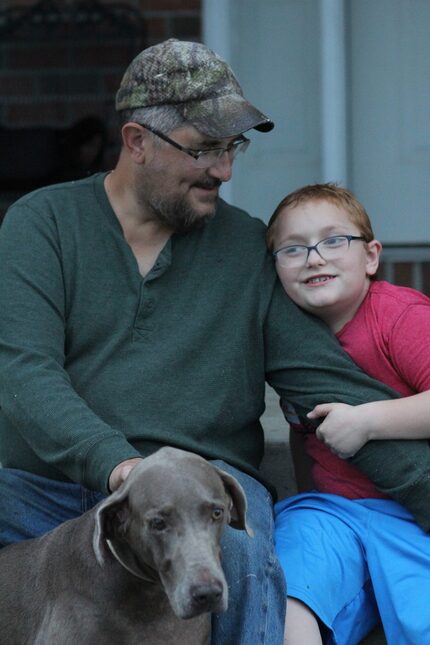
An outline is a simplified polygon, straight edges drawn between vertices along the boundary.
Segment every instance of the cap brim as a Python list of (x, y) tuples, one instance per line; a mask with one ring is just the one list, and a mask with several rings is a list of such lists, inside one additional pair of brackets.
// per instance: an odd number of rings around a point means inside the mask
[(269, 118), (238, 94), (231, 94), (201, 101), (185, 103), (177, 107), (182, 111), (184, 118), (195, 126), (203, 134), (219, 139), (228, 138), (242, 133), (252, 129), (256, 129), (262, 132), (268, 132), (273, 129), (274, 124)]

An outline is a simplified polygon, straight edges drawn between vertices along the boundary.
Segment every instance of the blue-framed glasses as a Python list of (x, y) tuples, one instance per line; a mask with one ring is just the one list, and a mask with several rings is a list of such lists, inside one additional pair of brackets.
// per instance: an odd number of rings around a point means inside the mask
[(365, 241), (364, 236), (348, 235), (337, 235), (325, 238), (314, 245), (304, 245), (296, 244), (283, 247), (273, 252), (273, 254), (280, 266), (287, 268), (292, 268), (305, 265), (307, 261), (312, 250), (313, 250), (325, 261), (337, 259), (341, 257), (349, 248), (352, 241), (360, 240)]
[(228, 154), (230, 161), (234, 160), (240, 152), (245, 153), (251, 141), (242, 135), (233, 141), (227, 147), (217, 147), (200, 150), (185, 147), (173, 140), (162, 132), (143, 123), (138, 124), (154, 134), (158, 137), (194, 159), (196, 167), (201, 168), (207, 168), (216, 164), (221, 157), (226, 153)]

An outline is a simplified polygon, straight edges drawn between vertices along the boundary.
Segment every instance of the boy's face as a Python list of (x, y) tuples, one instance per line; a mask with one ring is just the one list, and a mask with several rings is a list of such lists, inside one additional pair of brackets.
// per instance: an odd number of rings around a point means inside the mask
[[(381, 246), (377, 239), (367, 244), (360, 240), (354, 240), (334, 259), (324, 259), (324, 251), (320, 244), (318, 248), (323, 258), (313, 249), (307, 259), (305, 254), (297, 266), (282, 267), (278, 259), (276, 263), (277, 272), (286, 292), (299, 306), (324, 320), (334, 332), (339, 331), (355, 314), (366, 294), (369, 286), (369, 275), (376, 274)], [(274, 251), (295, 244), (311, 246), (326, 238), (337, 235), (349, 235), (360, 236), (361, 232), (351, 219), (347, 212), (331, 203), (323, 200), (312, 200), (293, 207), (288, 207), (281, 212), (276, 223)]]

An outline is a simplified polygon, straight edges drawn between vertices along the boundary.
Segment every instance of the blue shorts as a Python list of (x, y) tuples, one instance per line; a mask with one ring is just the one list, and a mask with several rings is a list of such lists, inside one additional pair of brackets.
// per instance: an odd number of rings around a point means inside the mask
[(408, 511), (395, 501), (379, 499), (350, 500), (334, 495), (313, 492), (300, 494), (283, 500), (275, 505), (275, 536), (276, 550), (287, 580), (288, 596), (295, 597), (311, 608), (327, 628), (323, 643), (342, 645), (356, 645), (381, 619), (388, 643), (399, 645), (416, 645), (430, 642), (430, 537), (416, 524)]

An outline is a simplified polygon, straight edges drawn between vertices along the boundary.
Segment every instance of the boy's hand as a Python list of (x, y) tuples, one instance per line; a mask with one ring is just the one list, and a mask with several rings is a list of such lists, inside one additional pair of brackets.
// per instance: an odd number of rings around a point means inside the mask
[(363, 411), (360, 406), (355, 406), (339, 403), (318, 404), (307, 416), (310, 420), (325, 417), (323, 421), (316, 430), (316, 436), (332, 450), (335, 454), (344, 459), (353, 456), (369, 439), (367, 432), (368, 428)]

